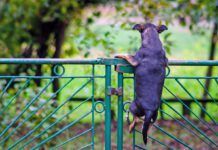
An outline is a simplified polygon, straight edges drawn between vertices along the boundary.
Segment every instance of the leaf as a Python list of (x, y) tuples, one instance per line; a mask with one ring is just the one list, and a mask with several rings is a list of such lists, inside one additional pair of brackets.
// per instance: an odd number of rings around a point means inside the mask
[(166, 40), (173, 34), (170, 32), (166, 33), (164, 36), (164, 40)]
[(91, 17), (90, 16), (87, 20), (87, 24), (90, 24), (94, 22), (93, 18)]
[(107, 32), (105, 32), (104, 36), (107, 37), (111, 34), (110, 33), (108, 30)]
[(168, 54), (171, 54), (171, 50), (169, 46), (165, 45), (164, 48)]
[(90, 55), (90, 52), (88, 50), (84, 55), (85, 59), (86, 58)]
[(96, 17), (100, 17), (101, 16), (101, 12), (99, 11), (95, 12), (92, 14)]

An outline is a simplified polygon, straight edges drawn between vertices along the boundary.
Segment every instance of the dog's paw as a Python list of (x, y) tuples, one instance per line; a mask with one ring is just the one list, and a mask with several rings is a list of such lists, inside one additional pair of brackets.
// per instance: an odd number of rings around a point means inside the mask
[(129, 55), (127, 54), (116, 54), (115, 53), (114, 58), (125, 58)]
[(139, 63), (138, 62), (133, 60), (134, 61), (129, 61), (130, 64), (135, 67), (138, 66)]

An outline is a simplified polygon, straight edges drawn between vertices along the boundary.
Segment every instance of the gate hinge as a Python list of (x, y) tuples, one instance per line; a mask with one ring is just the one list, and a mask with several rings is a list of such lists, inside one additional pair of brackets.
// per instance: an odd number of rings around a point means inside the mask
[(116, 88), (109, 87), (108, 90), (108, 95), (113, 95), (122, 96), (123, 95), (123, 91), (122, 87)]

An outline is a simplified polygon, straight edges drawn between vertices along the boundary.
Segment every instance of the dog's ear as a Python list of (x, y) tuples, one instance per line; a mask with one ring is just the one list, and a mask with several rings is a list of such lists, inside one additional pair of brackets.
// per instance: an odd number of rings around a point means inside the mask
[(162, 33), (164, 31), (168, 29), (165, 25), (161, 25), (156, 27), (158, 33)]
[(132, 29), (134, 30), (138, 30), (139, 32), (143, 32), (143, 31), (145, 28), (145, 26), (140, 24), (135, 24), (137, 25), (134, 25)]

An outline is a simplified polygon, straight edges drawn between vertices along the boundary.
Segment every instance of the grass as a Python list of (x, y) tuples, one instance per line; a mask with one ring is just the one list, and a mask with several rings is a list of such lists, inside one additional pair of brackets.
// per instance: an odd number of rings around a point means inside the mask
[[(188, 29), (179, 27), (180, 26), (169, 26), (167, 31), (164, 32), (160, 34), (160, 37), (163, 42), (163, 40), (164, 36), (169, 33), (171, 33), (169, 40), (173, 42), (173, 44), (171, 48), (170, 54), (167, 54), (169, 59), (194, 60), (204, 60), (208, 59), (210, 44), (209, 40), (211, 35), (207, 31), (205, 35), (202, 35), (195, 33), (190, 32)], [(111, 32), (111, 35), (109, 39), (108, 37), (108, 42), (109, 42), (113, 43), (114, 51), (114, 53), (134, 53), (140, 46), (140, 34), (136, 31), (131, 30), (131, 26), (129, 30), (125, 30), (114, 28), (109, 27), (111, 26), (102, 26), (98, 27), (94, 26), (93, 29), (100, 37), (104, 38), (103, 34), (109, 31)], [(218, 59), (218, 54), (216, 54), (215, 59)]]

